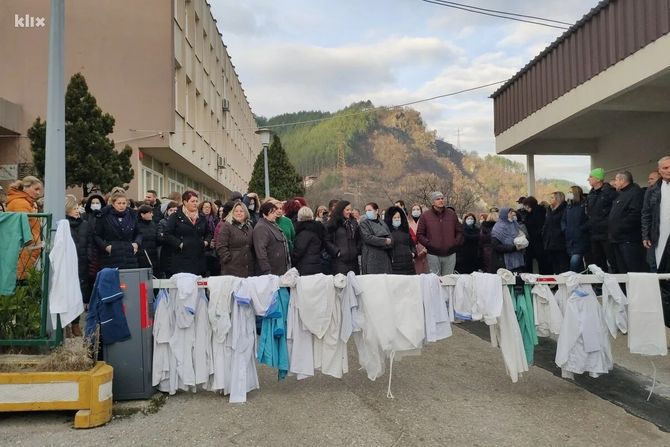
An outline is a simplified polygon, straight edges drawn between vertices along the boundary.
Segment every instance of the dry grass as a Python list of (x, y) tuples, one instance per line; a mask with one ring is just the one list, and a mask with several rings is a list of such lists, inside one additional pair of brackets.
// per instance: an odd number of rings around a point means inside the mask
[(90, 343), (83, 337), (65, 339), (62, 345), (56, 348), (47, 355), (8, 355), (0, 357), (0, 373), (5, 372), (50, 372), (73, 371), (85, 371), (91, 369), (95, 364)]
[(95, 362), (91, 355), (92, 351), (91, 345), (87, 339), (83, 337), (67, 338), (62, 345), (52, 351), (46, 358), (36, 365), (37, 371), (45, 371), (49, 372), (62, 371), (85, 371), (90, 369), (94, 366)]

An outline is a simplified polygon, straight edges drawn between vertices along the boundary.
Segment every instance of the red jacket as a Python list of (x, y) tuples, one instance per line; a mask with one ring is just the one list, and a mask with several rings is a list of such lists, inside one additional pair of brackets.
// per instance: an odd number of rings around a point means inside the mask
[(428, 211), (424, 212), (418, 222), (417, 235), (418, 242), (427, 248), (428, 254), (439, 256), (447, 256), (455, 253), (457, 247), (463, 243), (463, 232), (462, 227), (454, 211), (450, 208), (444, 208), (440, 213), (432, 206)]

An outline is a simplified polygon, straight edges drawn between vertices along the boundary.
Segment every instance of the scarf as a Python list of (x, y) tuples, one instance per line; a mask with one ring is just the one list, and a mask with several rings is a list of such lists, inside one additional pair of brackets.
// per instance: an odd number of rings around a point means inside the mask
[(131, 234), (134, 230), (135, 226), (135, 222), (133, 216), (127, 207), (123, 212), (119, 212), (111, 206), (109, 214), (109, 217), (114, 227), (118, 229), (122, 234)]
[[(491, 232), (491, 237), (497, 239), (503, 244), (508, 245), (514, 245), (514, 239), (518, 236), (521, 231), (517, 222), (510, 222), (508, 219), (508, 214), (511, 208), (501, 208), (499, 218), (495, 224)], [(524, 255), (522, 251), (517, 250), (517, 251), (504, 254), (505, 267), (508, 269), (515, 269), (525, 265)]]

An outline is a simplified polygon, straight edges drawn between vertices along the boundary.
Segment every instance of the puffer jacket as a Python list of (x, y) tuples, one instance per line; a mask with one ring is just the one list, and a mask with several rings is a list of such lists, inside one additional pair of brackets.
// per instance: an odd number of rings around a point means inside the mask
[(159, 268), (157, 232), (157, 227), (153, 220), (147, 221), (144, 220), (140, 217), (138, 221), (138, 227), (139, 231), (142, 236), (142, 243), (137, 253), (138, 259), (138, 263), (141, 268), (146, 268), (150, 267), (153, 269), (154, 275), (158, 276)]
[(394, 229), (391, 233), (392, 244), (391, 257), (392, 274), (414, 275), (416, 272), (414, 261), (414, 257), (416, 254), (416, 246), (409, 233), (401, 229)]
[(561, 226), (565, 236), (566, 244), (566, 250), (569, 255), (578, 254), (583, 255), (589, 253), (590, 243), (588, 219), (586, 213), (586, 208), (585, 204), (576, 203), (567, 205), (562, 217)]
[(566, 243), (565, 236), (562, 230), (561, 224), (566, 205), (565, 201), (558, 206), (554, 209), (548, 209), (546, 216), (542, 234), (543, 242), (543, 246), (545, 250), (554, 251), (566, 251)]
[(608, 234), (608, 219), (612, 206), (613, 202), (616, 198), (618, 193), (609, 183), (604, 183), (602, 187), (598, 189), (591, 189), (587, 197), (587, 214), (591, 240), (598, 241), (602, 241), (607, 240)]
[(211, 237), (205, 216), (199, 213), (194, 225), (183, 211), (183, 207), (179, 207), (168, 219), (164, 234), (165, 242), (173, 248), (171, 267), (173, 273), (189, 273), (197, 275), (204, 275), (206, 271), (205, 248), (205, 241), (208, 245), (211, 241)]
[(90, 299), (92, 284), (89, 280), (89, 257), (93, 247), (93, 236), (90, 230), (89, 222), (81, 218), (75, 218), (70, 216), (66, 216), (70, 226), (71, 235), (76, 247), (78, 262), (78, 271), (80, 287), (82, 293), (83, 301), (87, 304)]
[[(135, 211), (131, 209), (126, 209), (131, 216), (132, 225), (126, 231), (122, 231), (120, 227), (114, 222), (115, 217), (111, 206), (107, 206), (102, 211), (101, 215), (96, 221), (94, 240), (97, 247), (101, 267), (125, 269), (138, 268), (137, 258), (132, 246), (132, 242), (141, 245), (142, 240), (137, 224), (137, 216)], [(111, 246), (111, 253), (106, 252), (106, 246)]]
[[(41, 238), (40, 220), (36, 218), (30, 218), (29, 223), (33, 237), (31, 245), (21, 250), (17, 265), (17, 278), (22, 279), (26, 278), (28, 270), (36, 265), (39, 259), (41, 252), (39, 245)], [(6, 208), (6, 212), (14, 212), (37, 213), (38, 210), (34, 199), (25, 192), (10, 186), (8, 191)]]
[(314, 221), (298, 221), (295, 228), (296, 234), (292, 255), (292, 260), (293, 264), (301, 275), (311, 275), (321, 273), (321, 253), (325, 243), (325, 238), (326, 232), (325, 228), (321, 223)]
[(345, 224), (337, 225), (332, 221), (328, 222), (326, 237), (326, 249), (331, 258), (331, 266), (333, 275), (341, 273), (346, 275), (349, 271), (359, 274), (360, 270), (358, 261), (358, 257), (361, 252), (361, 238), (359, 226), (355, 219), (349, 219)]

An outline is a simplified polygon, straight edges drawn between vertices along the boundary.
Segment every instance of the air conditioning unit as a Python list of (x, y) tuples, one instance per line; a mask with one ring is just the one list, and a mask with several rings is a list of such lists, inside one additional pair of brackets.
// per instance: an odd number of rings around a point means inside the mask
[(225, 157), (221, 156), (222, 155), (217, 155), (217, 168), (221, 169), (225, 169), (226, 167), (227, 166)]
[(222, 102), (222, 111), (224, 112), (228, 112), (230, 109), (230, 105), (229, 100), (224, 98)]

